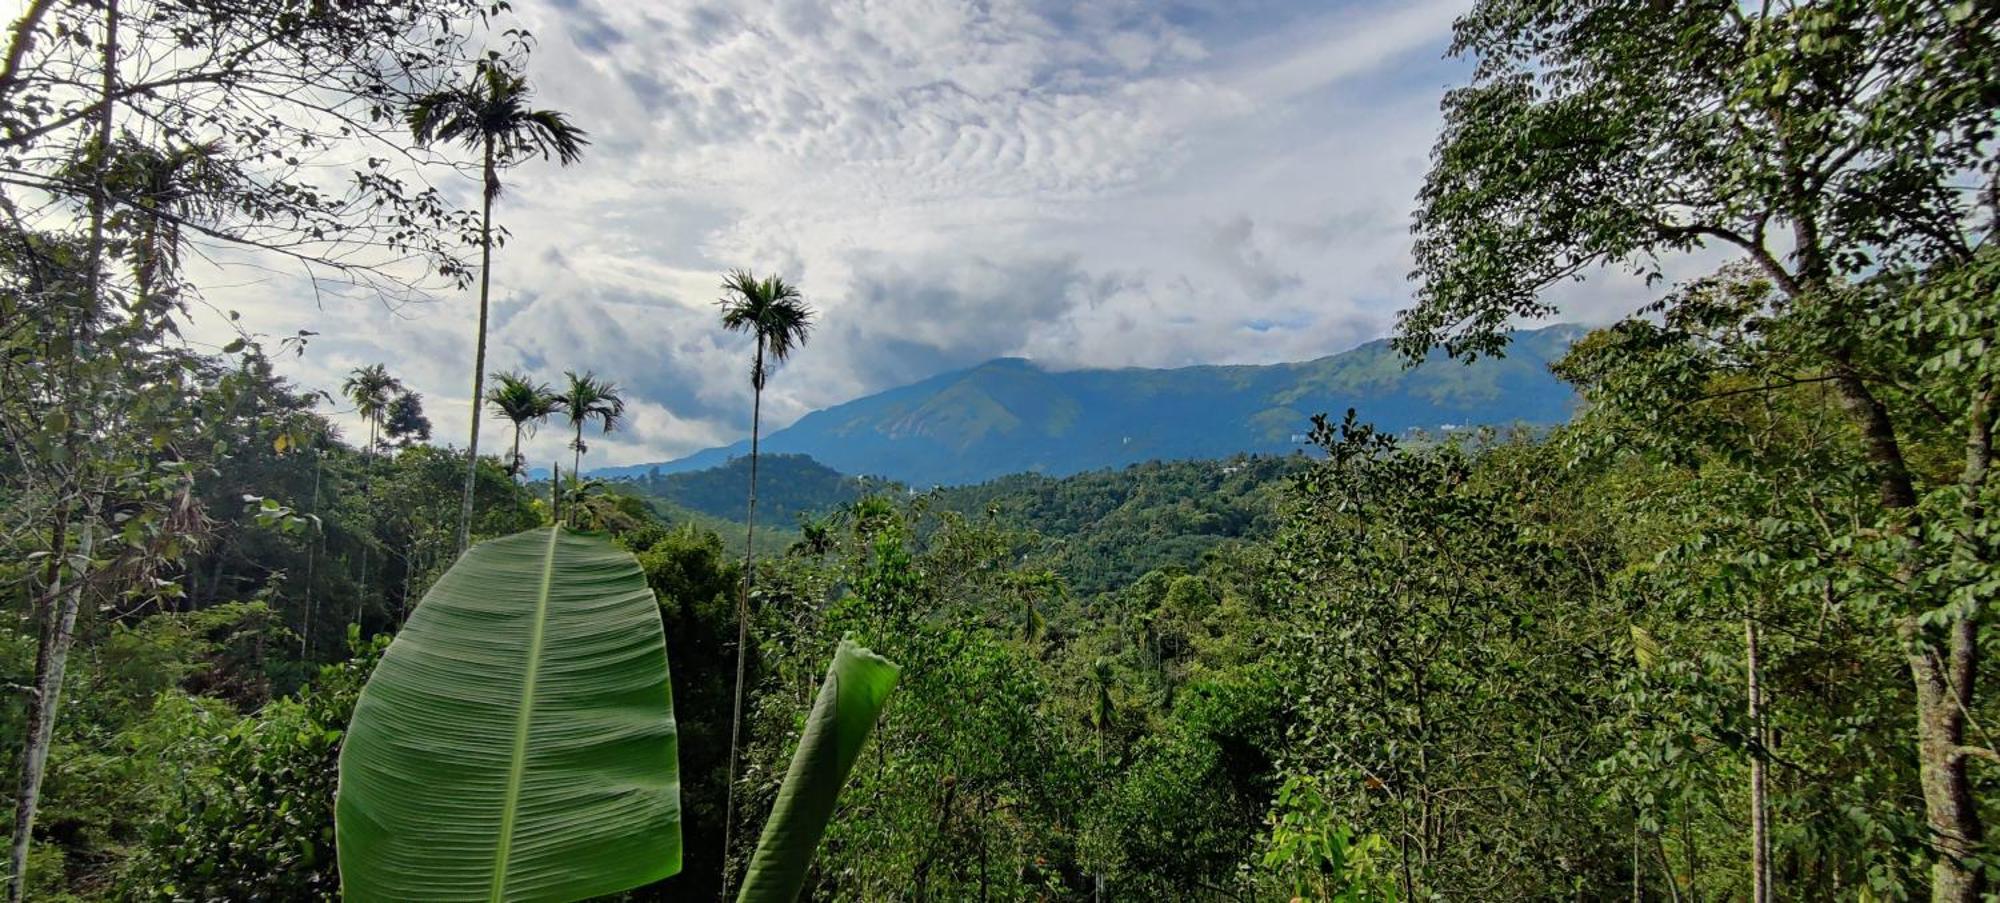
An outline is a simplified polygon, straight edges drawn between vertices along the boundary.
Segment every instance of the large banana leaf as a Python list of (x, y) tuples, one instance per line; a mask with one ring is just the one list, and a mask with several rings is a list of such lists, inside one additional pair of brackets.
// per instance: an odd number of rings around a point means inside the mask
[(834, 810), (839, 793), (900, 676), (896, 665), (844, 639), (820, 688), (800, 742), (745, 877), (738, 903), (789, 903), (796, 899), (805, 881), (812, 858)]
[(336, 817), (339, 861), (344, 896), (351, 901), (568, 901), (626, 890), (679, 872), (681, 847), (676, 738), (663, 634), (653, 595), (632, 556), (603, 539), (554, 526), (480, 544), (464, 555), (424, 598), (375, 670), (360, 696), (341, 752)]

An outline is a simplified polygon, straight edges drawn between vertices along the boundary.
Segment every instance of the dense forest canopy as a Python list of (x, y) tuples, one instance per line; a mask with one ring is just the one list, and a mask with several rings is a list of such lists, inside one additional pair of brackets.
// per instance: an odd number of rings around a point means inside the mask
[[(1477, 66), (1444, 100), (1445, 122), (1416, 211), (1415, 294), (1396, 341), (1409, 358), (1500, 355), (1519, 320), (1553, 313), (1551, 287), (1605, 264), (1655, 275), (1690, 251), (1729, 258), (1701, 278), (1657, 283), (1649, 306), (1580, 339), (1553, 368), (1584, 402), (1562, 427), (1412, 441), (1335, 410), (1301, 423), (1311, 454), (1165, 463), (922, 491), (841, 476), (800, 458), (756, 455), (715, 472), (588, 480), (592, 441), (628, 424), (621, 373), (471, 373), (475, 401), (513, 435), (499, 455), (432, 444), (424, 401), (387, 365), (357, 366), (334, 397), (281, 377), (283, 356), (312, 353), (306, 334), (201, 348), (181, 337), (202, 295), (180, 263), (201, 248), (255, 248), (308, 274), (392, 293), (474, 288), (505, 253), (498, 175), (536, 155), (589, 166), (574, 125), (527, 102), (526, 39), (499, 4), (422, 0), (361, 4), (30, 0), (10, 27), (0, 80), (0, 767), (9, 777), (9, 895), (29, 900), (319, 900), (342, 894), (335, 812), (347, 731), (417, 654), (395, 640), (443, 579), (453, 606), (484, 601), (454, 566), (543, 535), (603, 565), (641, 621), (637, 656), (670, 676), (672, 723), (647, 722), (653, 748), (675, 750), (679, 873), (612, 899), (770, 898), (753, 863), (767, 816), (819, 804), (828, 818), (792, 877), (812, 900), (1981, 899), (2000, 889), (1993, 602), (2000, 589), (2000, 481), (1991, 476), (2000, 392), (2000, 5), (1914, 0), (1766, 4), (1480, 0), (1456, 24), (1456, 49)], [(802, 804), (786, 777), (819, 733), (833, 650), (864, 646), (895, 665), (895, 693), (844, 751), (838, 778)], [(793, 284), (732, 272), (717, 332), (737, 330), (758, 407), (819, 316)], [(457, 211), (426, 181), (433, 141), (464, 141), (478, 158), (480, 211)], [(570, 443), (561, 471), (529, 483), (518, 438), (546, 424)], [(347, 167), (357, 145), (376, 149), (338, 188), (306, 172)]]

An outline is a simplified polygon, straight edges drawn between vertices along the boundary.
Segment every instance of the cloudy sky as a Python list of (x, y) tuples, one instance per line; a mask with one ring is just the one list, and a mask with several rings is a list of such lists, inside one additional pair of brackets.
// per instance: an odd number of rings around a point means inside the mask
[[(1319, 357), (1386, 334), (1409, 297), (1409, 213), (1436, 132), (1441, 93), (1465, 80), (1469, 65), (1442, 56), (1463, 0), (740, 0), (654, 4), (607, 0), (517, 0), (517, 11), (539, 38), (530, 72), (541, 104), (567, 111), (594, 142), (580, 166), (535, 162), (512, 172), (498, 214), (514, 236), (495, 258), (492, 369), (521, 366), (553, 381), (567, 368), (593, 369), (627, 389), (629, 428), (591, 446), (596, 465), (668, 459), (748, 434), (750, 342), (716, 327), (720, 273), (738, 265), (795, 279), (822, 312), (821, 327), (766, 393), (767, 427), (821, 407), (997, 356), (1025, 356), (1051, 368), (1274, 362)], [(252, 329), (278, 336), (306, 327), (322, 334), (286, 370), (307, 387), (332, 389), (349, 368), (379, 360), (424, 395), (440, 441), (463, 445), (475, 300), (470, 294), (392, 311), (377, 300), (326, 298), (319, 307), (274, 284), (223, 293)], [(1625, 291), (1603, 291), (1570, 318), (1601, 319), (1624, 306)], [(538, 463), (558, 455), (560, 430), (544, 430), (531, 449)], [(489, 419), (482, 443), (502, 443), (508, 430)]]

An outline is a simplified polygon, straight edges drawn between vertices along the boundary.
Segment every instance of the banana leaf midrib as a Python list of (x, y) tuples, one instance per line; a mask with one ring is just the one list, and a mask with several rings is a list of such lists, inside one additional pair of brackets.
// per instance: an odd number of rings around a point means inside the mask
[(530, 734), (536, 689), (543, 650), (557, 546), (563, 527), (550, 527), (549, 540), (545, 549), (533, 620), (530, 630), (529, 646), (521, 700), (510, 759), (508, 785), (505, 793), (489, 900), (498, 903), (504, 899), (506, 876), (526, 766), (526, 752)]

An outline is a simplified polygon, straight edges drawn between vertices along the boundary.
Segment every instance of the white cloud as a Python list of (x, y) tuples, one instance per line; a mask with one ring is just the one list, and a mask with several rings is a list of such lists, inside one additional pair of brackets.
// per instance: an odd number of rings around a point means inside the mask
[[(592, 369), (630, 389), (630, 429), (591, 442), (597, 464), (659, 460), (739, 438), (749, 427), (748, 341), (719, 331), (712, 304), (722, 270), (741, 265), (798, 279), (823, 313), (819, 332), (773, 380), (765, 405), (767, 429), (829, 404), (998, 355), (1024, 355), (1061, 367), (1277, 361), (1329, 354), (1383, 333), (1408, 298), (1408, 216), (1437, 126), (1437, 98), (1465, 69), (1439, 59), (1461, 0), (1282, 5), (1259, 1), (1178, 7), (1175, 19), (1138, 0), (1077, 4), (1023, 0), (758, 0), (649, 4), (596, 0), (522, 0), (515, 5), (540, 42), (531, 71), (543, 104), (568, 111), (594, 141), (582, 164), (565, 170), (538, 162), (512, 172), (498, 214), (513, 236), (496, 255), (493, 367), (525, 366), (554, 381), (564, 368)], [(212, 291), (266, 333), (312, 328), (323, 335), (289, 370), (309, 386), (333, 388), (346, 368), (378, 359), (426, 394), (439, 441), (464, 443), (474, 302), (465, 295), (395, 315), (371, 301), (328, 301), (324, 312), (274, 289)], [(559, 455), (567, 431), (546, 428), (530, 446), (537, 462)], [(482, 442), (495, 449), (510, 436), (489, 422)]]

